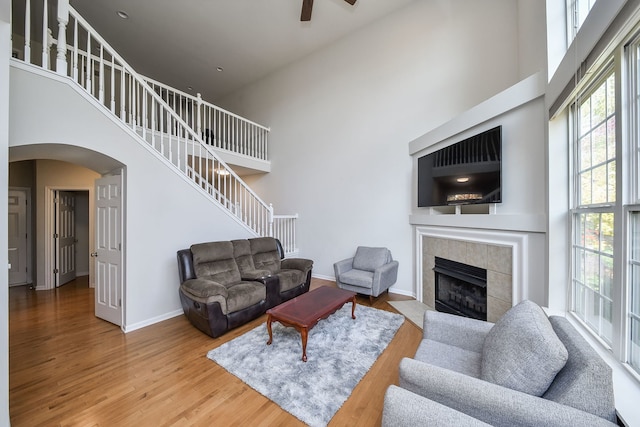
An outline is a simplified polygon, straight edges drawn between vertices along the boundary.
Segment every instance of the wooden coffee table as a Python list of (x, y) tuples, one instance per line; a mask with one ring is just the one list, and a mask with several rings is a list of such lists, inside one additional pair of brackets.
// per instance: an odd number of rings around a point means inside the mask
[(277, 321), (285, 326), (294, 328), (300, 332), (302, 341), (302, 359), (305, 363), (307, 360), (306, 350), (308, 333), (319, 321), (326, 318), (337, 311), (347, 302), (352, 301), (352, 319), (355, 319), (356, 293), (332, 287), (322, 286), (283, 303), (271, 309), (267, 310), (267, 327), (269, 335), (268, 345), (272, 344), (272, 322)]

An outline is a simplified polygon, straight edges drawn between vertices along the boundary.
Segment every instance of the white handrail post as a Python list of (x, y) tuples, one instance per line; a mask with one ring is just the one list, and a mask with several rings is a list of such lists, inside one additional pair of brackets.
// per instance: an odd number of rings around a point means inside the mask
[(202, 103), (202, 98), (201, 93), (197, 93), (197, 123), (196, 134), (198, 135), (202, 135), (202, 107), (201, 109)]
[(272, 237), (274, 236), (274, 232), (273, 228), (274, 224), (274, 216), (273, 212), (274, 212), (273, 206), (270, 202), (268, 210), (269, 231), (268, 237)]
[(100, 103), (104, 105), (104, 46), (100, 43), (100, 54), (99, 61), (100, 61), (99, 65), (98, 98)]
[(73, 55), (72, 64), (73, 72), (72, 70), (73, 76), (73, 80), (77, 83), (79, 82), (78, 75), (78, 20), (74, 18), (73, 36), (74, 40), (73, 49)]
[(56, 72), (63, 75), (67, 75), (67, 60), (66, 55), (67, 51), (66, 34), (66, 29), (69, 18), (69, 0), (58, 0), (57, 14), (58, 26), (57, 58), (56, 63)]
[(42, 64), (41, 66), (45, 69), (49, 70), (49, 50), (50, 46), (49, 42), (48, 19), (48, 1), (44, 0), (43, 10), (42, 31)]
[(24, 58), (23, 58), (26, 63), (31, 63), (31, 55), (30, 51), (31, 45), (31, 32), (30, 28), (31, 16), (31, 0), (26, 0), (25, 9), (25, 39), (24, 54)]

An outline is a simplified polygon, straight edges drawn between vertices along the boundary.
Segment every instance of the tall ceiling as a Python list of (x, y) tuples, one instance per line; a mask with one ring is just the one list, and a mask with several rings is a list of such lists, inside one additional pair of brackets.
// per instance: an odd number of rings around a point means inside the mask
[[(257, 80), (288, 64), (297, 60), (405, 6), (415, 0), (359, 0), (352, 6), (343, 0), (315, 0), (311, 22), (300, 22), (301, 0), (70, 0), (71, 4), (134, 69), (142, 74), (186, 92), (202, 93), (204, 99), (214, 102), (221, 97)], [(128, 16), (127, 20), (118, 16), (117, 11), (124, 11)]]

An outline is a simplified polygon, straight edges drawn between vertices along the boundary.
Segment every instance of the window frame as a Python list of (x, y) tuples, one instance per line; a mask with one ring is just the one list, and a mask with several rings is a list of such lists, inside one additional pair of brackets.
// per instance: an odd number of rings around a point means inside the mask
[[(590, 11), (593, 7), (597, 0), (566, 0), (567, 28), (567, 35), (568, 45), (575, 38)], [(580, 5), (584, 5), (586, 1), (588, 3), (587, 12), (581, 20), (580, 18)]]
[[(600, 68), (592, 73), (593, 77), (584, 80), (581, 89), (569, 108), (569, 148), (570, 200), (569, 213), (570, 283), (568, 291), (568, 314), (583, 326), (585, 331), (613, 356), (636, 381), (640, 383), (640, 363), (635, 364), (631, 357), (632, 340), (631, 319), (640, 319), (640, 313), (632, 312), (633, 266), (638, 264), (640, 255), (636, 254), (637, 259), (632, 259), (633, 230), (632, 223), (634, 214), (640, 215), (640, 115), (640, 23), (632, 33), (626, 38), (627, 42), (620, 46), (612, 53)], [(574, 311), (576, 267), (577, 263), (575, 250), (579, 215), (588, 212), (603, 212), (609, 210), (614, 213), (614, 250), (612, 341), (608, 343)], [(611, 71), (615, 74), (615, 92), (616, 183), (615, 203), (579, 206), (579, 156), (578, 149), (579, 127), (578, 108), (580, 97), (589, 96), (605, 81)]]
[[(624, 58), (620, 52), (609, 56), (596, 71), (592, 73), (593, 77), (583, 80), (575, 98), (570, 106), (569, 146), (570, 154), (569, 158), (570, 190), (569, 223), (570, 276), (568, 306), (567, 311), (573, 318), (584, 326), (585, 330), (619, 361), (626, 361), (626, 357), (622, 357), (627, 340), (626, 327), (622, 321), (628, 316), (621, 314), (627, 310), (622, 303), (624, 284), (622, 245), (627, 240), (620, 237), (623, 233), (621, 220), (623, 216), (622, 208), (623, 204), (621, 175), (623, 169), (621, 165), (624, 159), (622, 149), (624, 142), (622, 138), (621, 129), (625, 112), (622, 109), (622, 94), (620, 88), (622, 69), (620, 61)], [(613, 257), (612, 294), (611, 343), (604, 339), (600, 334), (600, 330), (594, 330), (581, 315), (577, 313), (575, 304), (576, 298), (576, 269), (579, 264), (576, 258), (577, 236), (580, 215), (588, 213), (613, 213)], [(615, 130), (616, 146), (615, 150), (616, 176), (615, 202), (580, 205), (580, 190), (579, 141), (580, 135), (579, 108), (581, 101), (595, 93), (611, 75), (614, 75), (615, 115)]]

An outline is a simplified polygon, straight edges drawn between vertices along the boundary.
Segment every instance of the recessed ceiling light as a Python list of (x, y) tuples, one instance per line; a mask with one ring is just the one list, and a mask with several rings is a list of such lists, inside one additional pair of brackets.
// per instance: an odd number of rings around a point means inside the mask
[(215, 69), (219, 72), (222, 72), (223, 71), (223, 67), (219, 66)]
[(188, 89), (190, 91), (194, 90), (193, 89), (193, 87), (192, 86), (188, 86), (187, 90)]
[(455, 180), (460, 183), (465, 183), (469, 181), (469, 177), (459, 177)]
[(124, 11), (120, 10), (116, 12), (117, 16), (123, 19), (128, 19), (129, 17), (127, 13)]

